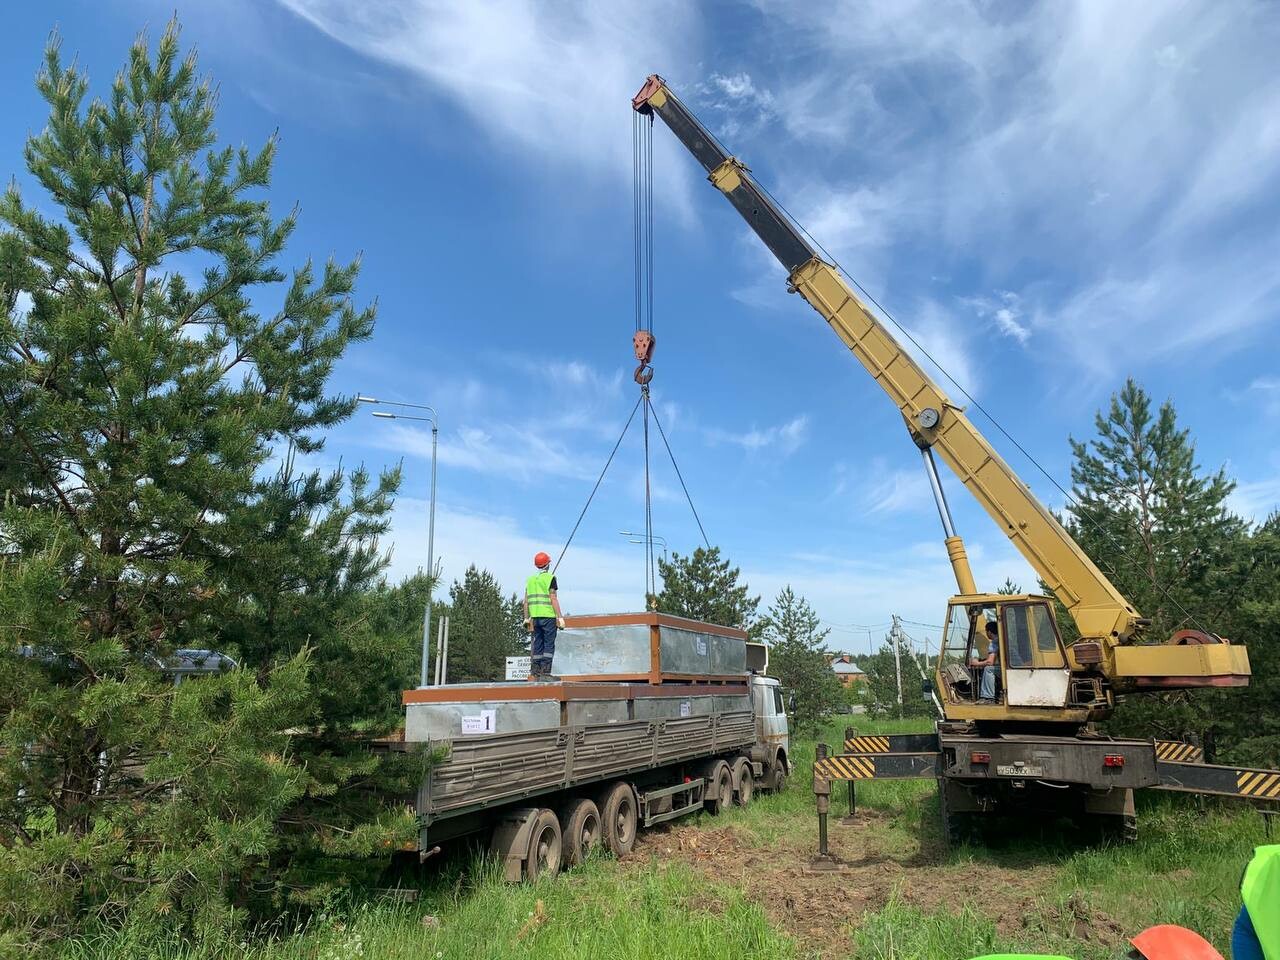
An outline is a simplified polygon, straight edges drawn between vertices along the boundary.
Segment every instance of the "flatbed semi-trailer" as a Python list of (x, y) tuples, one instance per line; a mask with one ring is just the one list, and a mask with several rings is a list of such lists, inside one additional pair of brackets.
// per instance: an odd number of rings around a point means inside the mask
[[(748, 804), (757, 789), (781, 790), (790, 768), (788, 722), (779, 681), (766, 675), (767, 652), (761, 644), (747, 644), (745, 633), (657, 614), (633, 614), (569, 624), (564, 662), (602, 657), (602, 646), (619, 645), (617, 661), (623, 664), (641, 640), (655, 670), (630, 667), (618, 672), (647, 680), (610, 681), (608, 673), (594, 673), (590, 682), (448, 684), (405, 691), (406, 743), (442, 749), (443, 757), (431, 765), (416, 796), (420, 857), (426, 858), (444, 842), (467, 835), (486, 836), (512, 882), (553, 872), (581, 861), (598, 844), (618, 856), (630, 852), (638, 830), (702, 809), (715, 814), (731, 804)], [(667, 681), (659, 660), (680, 664), (679, 679)]]

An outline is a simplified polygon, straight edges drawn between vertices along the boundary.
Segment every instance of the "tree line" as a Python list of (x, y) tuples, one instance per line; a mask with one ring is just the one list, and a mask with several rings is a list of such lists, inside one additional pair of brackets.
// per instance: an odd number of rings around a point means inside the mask
[[(65, 938), (110, 930), (150, 943), (221, 939), (264, 918), (301, 918), (417, 832), (400, 798), (414, 793), (427, 758), (367, 751), (368, 739), (392, 734), (402, 720), (399, 693), (417, 680), (428, 572), (389, 585), (384, 537), (401, 472), (311, 468), (328, 431), (351, 416), (356, 402), (330, 389), (331, 372), (349, 346), (372, 337), (377, 309), (356, 297), (359, 262), (283, 263), (298, 214), (276, 215), (268, 200), (276, 138), (254, 149), (221, 145), (214, 127), (216, 95), (171, 23), (153, 48), (140, 38), (102, 98), (89, 97), (89, 79), (50, 44), (36, 83), (50, 110), (46, 128), (28, 139), (23, 160), (40, 196), (28, 200), (12, 185), (0, 200), (0, 856), (0, 954), (50, 954)], [(1229, 513), (1230, 478), (1201, 471), (1168, 403), (1153, 414), (1146, 396), (1130, 383), (1098, 420), (1097, 438), (1073, 444), (1077, 501), (1063, 518), (1091, 556), (1117, 558), (1113, 578), (1160, 631), (1200, 621), (1249, 645), (1256, 677), (1248, 689), (1126, 702), (1115, 726), (1197, 736), (1220, 756), (1273, 765), (1280, 760), (1280, 520), (1251, 525)], [(824, 723), (843, 696), (824, 654), (828, 634), (809, 602), (786, 586), (766, 609), (716, 547), (662, 561), (661, 611), (744, 628), (771, 645), (771, 669), (795, 695), (794, 722), (802, 734)], [(473, 565), (432, 611), (451, 618), (450, 680), (497, 679), (504, 657), (526, 649), (518, 599)], [(238, 667), (179, 683), (170, 668), (178, 651), (219, 651)]]

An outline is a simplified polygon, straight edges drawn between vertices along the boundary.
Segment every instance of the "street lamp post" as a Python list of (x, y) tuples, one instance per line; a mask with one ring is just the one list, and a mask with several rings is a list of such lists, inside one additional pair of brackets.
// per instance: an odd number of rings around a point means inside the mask
[(663, 555), (664, 561), (667, 557), (668, 547), (667, 541), (661, 536), (654, 534), (647, 537), (643, 534), (626, 531), (619, 531), (620, 535), (628, 537), (639, 538), (629, 540), (630, 543), (643, 544), (647, 542), (656, 542), (661, 544), (663, 551)]
[(428, 669), (431, 611), (434, 576), (434, 520), (436, 500), (436, 475), (438, 435), (438, 416), (435, 408), (427, 405), (382, 400), (361, 395), (356, 400), (363, 403), (390, 405), (428, 411), (431, 416), (423, 417), (374, 410), (373, 416), (384, 419), (399, 419), (430, 422), (432, 430), (431, 478), (428, 542), (427, 598), (424, 612), (420, 683), (420, 688), (428, 687)]

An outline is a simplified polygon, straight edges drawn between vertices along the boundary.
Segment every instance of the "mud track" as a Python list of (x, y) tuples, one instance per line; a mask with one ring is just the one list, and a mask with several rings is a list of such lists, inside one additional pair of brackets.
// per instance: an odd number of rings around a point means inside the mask
[[(813, 825), (797, 825), (797, 830), (767, 841), (749, 830), (732, 826), (680, 825), (641, 834), (629, 863), (636, 867), (675, 861), (688, 864), (715, 885), (735, 887), (764, 910), (770, 921), (793, 937), (805, 954), (826, 958), (849, 957), (852, 934), (866, 914), (881, 910), (892, 898), (928, 913), (940, 910), (958, 911), (967, 903), (993, 920), (1002, 935), (1013, 937), (1045, 923), (1072, 931), (1076, 939), (1110, 944), (1124, 941), (1118, 925), (1108, 917), (1090, 912), (1081, 899), (1072, 896), (1063, 904), (1048, 906), (1043, 898), (1053, 883), (1055, 871), (1052, 863), (1000, 864), (948, 859), (937, 840), (903, 845), (900, 837), (884, 831), (884, 815), (871, 809), (852, 825), (832, 825), (830, 849), (843, 865), (836, 873), (812, 873), (805, 869), (815, 853)], [(692, 890), (689, 907), (717, 912), (723, 907), (713, 894)]]

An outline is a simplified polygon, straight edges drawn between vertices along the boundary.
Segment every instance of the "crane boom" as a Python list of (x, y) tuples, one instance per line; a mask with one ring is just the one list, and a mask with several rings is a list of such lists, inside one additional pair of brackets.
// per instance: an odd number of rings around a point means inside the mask
[(862, 301), (834, 264), (823, 258), (803, 232), (755, 181), (747, 167), (723, 148), (657, 74), (653, 74), (631, 102), (636, 112), (659, 116), (708, 172), (708, 178), (729, 200), (787, 271), (790, 291), (799, 293), (826, 321), (901, 412), (914, 442), (922, 450), (943, 520), (947, 549), (962, 598), (978, 596), (961, 539), (954, 533), (933, 465), (932, 452), (936, 451), (1069, 612), (1079, 630), (1081, 640), (1071, 648), (1074, 669), (1101, 671), (1120, 690), (1245, 684), (1250, 672), (1245, 648), (1197, 630), (1181, 631), (1165, 643), (1140, 645), (1133, 643), (1147, 623), (969, 420)]
[[(786, 214), (759, 188), (748, 168), (727, 152), (657, 75), (652, 76), (632, 103), (637, 109), (658, 115), (708, 172), (708, 179), (721, 190), (788, 272), (790, 288), (801, 295), (826, 321), (900, 410), (918, 447), (936, 451), (1070, 612), (1083, 637), (1122, 644), (1143, 624), (1141, 617), (972, 424), (961, 407), (953, 403), (855, 293), (834, 265), (825, 261)], [(961, 593), (976, 593), (958, 537), (947, 537)]]

